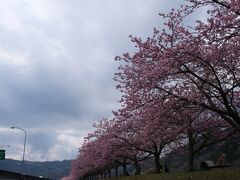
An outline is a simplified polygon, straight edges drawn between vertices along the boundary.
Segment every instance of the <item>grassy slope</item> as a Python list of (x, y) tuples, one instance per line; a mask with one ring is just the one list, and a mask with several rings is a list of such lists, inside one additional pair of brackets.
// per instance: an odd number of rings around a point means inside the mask
[(138, 176), (132, 176), (117, 178), (111, 178), (111, 180), (240, 180), (240, 169), (237, 169), (227, 168), (225, 169), (216, 169), (208, 171), (188, 172), (175, 173), (163, 174), (149, 174)]

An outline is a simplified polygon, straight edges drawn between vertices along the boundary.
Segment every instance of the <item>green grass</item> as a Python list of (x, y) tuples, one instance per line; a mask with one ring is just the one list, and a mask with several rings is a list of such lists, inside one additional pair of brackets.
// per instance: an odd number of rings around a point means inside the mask
[(121, 177), (108, 179), (111, 180), (240, 180), (240, 169), (238, 168), (226, 168), (224, 169), (213, 169), (209, 171), (203, 171), (189, 172), (171, 173), (165, 174), (167, 173), (157, 174), (150, 174), (135, 176)]

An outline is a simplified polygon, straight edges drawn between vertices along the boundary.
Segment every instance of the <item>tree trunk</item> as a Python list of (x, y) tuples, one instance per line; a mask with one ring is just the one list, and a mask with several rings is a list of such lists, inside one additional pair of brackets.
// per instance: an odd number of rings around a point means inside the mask
[(126, 176), (127, 174), (127, 170), (126, 163), (123, 163), (122, 168), (123, 166), (123, 175)]
[(109, 169), (108, 172), (108, 176), (110, 179), (111, 175), (111, 169)]
[(189, 153), (189, 161), (188, 159), (189, 163), (188, 161), (189, 167), (189, 171), (194, 171), (194, 163), (193, 165), (194, 159), (194, 153), (190, 152)]
[(159, 154), (155, 154), (155, 171), (156, 173), (160, 173), (161, 171), (160, 159)]
[(136, 171), (135, 170), (135, 175), (140, 175), (141, 173), (141, 168), (138, 162), (136, 162), (134, 163), (135, 167)]
[[(194, 159), (194, 140), (191, 128), (190, 126), (189, 134), (188, 132), (189, 144), (189, 153), (188, 151), (189, 155), (188, 160), (189, 171), (194, 171), (194, 163), (193, 165)], [(191, 123), (189, 124), (191, 125)]]
[(116, 165), (115, 168), (115, 177), (118, 177), (118, 165)]

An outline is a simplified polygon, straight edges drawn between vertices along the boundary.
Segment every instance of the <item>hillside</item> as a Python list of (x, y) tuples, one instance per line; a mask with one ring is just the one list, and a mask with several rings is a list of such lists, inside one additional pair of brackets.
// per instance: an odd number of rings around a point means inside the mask
[[(206, 148), (202, 151), (201, 152), (196, 154), (194, 162), (194, 167), (196, 170), (199, 169), (199, 166), (202, 161), (206, 160), (210, 160), (216, 163), (216, 161), (218, 157), (221, 153), (225, 153), (226, 154), (226, 158), (225, 160), (227, 164), (231, 164), (235, 167), (240, 167), (240, 150), (239, 139), (235, 140), (229, 141), (227, 141), (217, 144), (215, 144)], [(167, 164), (171, 172), (179, 172), (188, 170), (188, 163), (187, 165), (188, 158), (187, 153), (175, 152), (176, 153), (171, 153), (166, 155), (166, 156), (161, 158), (161, 161), (162, 165), (163, 165)], [(141, 164), (143, 173), (152, 169), (154, 169), (154, 159), (149, 158), (151, 159), (146, 160), (142, 163)], [(131, 171), (129, 172), (133, 174), (134, 172), (132, 173)]]
[[(201, 152), (196, 154), (195, 160), (194, 163), (194, 167), (195, 169), (199, 169), (200, 162), (204, 161), (205, 160), (210, 160), (216, 163), (217, 158), (218, 158), (221, 153), (225, 153), (226, 157), (225, 161), (227, 164), (231, 164), (235, 166), (236, 167), (240, 167), (240, 155), (239, 157), (240, 152), (239, 139), (236, 140), (228, 141), (227, 141), (217, 144), (215, 144), (206, 148), (202, 151)], [(167, 161), (169, 165), (172, 169), (172, 171), (182, 171), (187, 170), (188, 166), (187, 164), (188, 158), (186, 154), (183, 156), (176, 156), (172, 154), (165, 159), (165, 163)]]
[[(24, 173), (29, 175), (38, 176), (48, 177), (54, 179), (58, 179), (65, 176), (69, 174), (71, 162), (71, 160), (66, 160), (62, 161), (58, 161), (40, 162), (35, 162), (25, 161), (25, 169)], [(16, 172), (21, 172), (22, 165), (22, 161), (13, 160), (9, 159), (5, 159), (7, 160), (1, 160), (0, 163), (0, 169), (3, 170), (11, 171)]]
[(111, 180), (160, 180), (158, 179), (165, 180), (210, 180), (239, 180), (240, 178), (240, 169), (232, 168), (226, 168), (224, 169), (218, 169), (207, 171), (188, 172), (173, 173), (165, 174), (167, 173), (159, 174), (149, 174), (137, 176), (130, 176), (124, 177), (114, 178), (108, 179)]

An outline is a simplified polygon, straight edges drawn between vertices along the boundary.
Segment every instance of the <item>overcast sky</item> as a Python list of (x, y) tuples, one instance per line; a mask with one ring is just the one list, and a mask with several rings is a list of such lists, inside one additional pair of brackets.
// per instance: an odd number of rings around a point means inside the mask
[(23, 128), (27, 131), (26, 160), (35, 161), (46, 161), (40, 156), (46, 156), (51, 160), (74, 159), (78, 152), (78, 148), (83, 141), (83, 137), (92, 130), (92, 124), (102, 118), (111, 116), (111, 111), (117, 109), (119, 105), (117, 101), (120, 97), (113, 80), (113, 76), (117, 69), (117, 64), (114, 60), (115, 56), (132, 51), (133, 47), (128, 36), (133, 35), (144, 37), (151, 36), (154, 27), (162, 26), (158, 13), (177, 6), (179, 0), (125, 0), (20, 0), (0, 0), (0, 147), (4, 145), (11, 145), (6, 150), (6, 158), (21, 160), (23, 149), (23, 131), (10, 129), (11, 125)]

